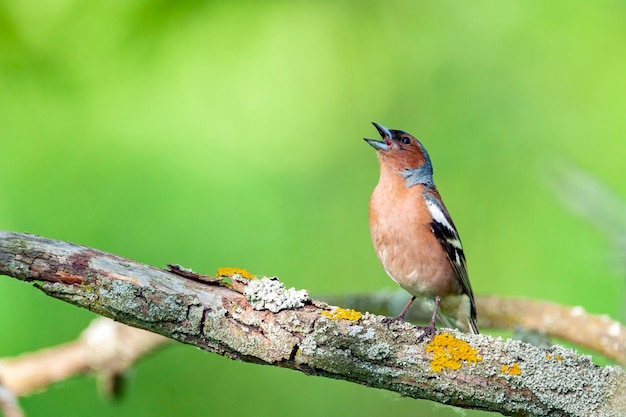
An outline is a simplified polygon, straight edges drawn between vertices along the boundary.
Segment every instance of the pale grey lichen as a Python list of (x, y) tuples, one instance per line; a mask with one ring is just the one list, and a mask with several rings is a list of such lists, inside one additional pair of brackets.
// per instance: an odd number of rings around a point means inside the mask
[(367, 355), (368, 359), (373, 360), (383, 360), (389, 357), (392, 350), (390, 345), (385, 342), (378, 342), (370, 345), (367, 350)]
[(353, 337), (357, 335), (363, 331), (363, 327), (359, 325), (353, 325), (355, 326), (350, 326), (348, 329), (348, 334)]
[(286, 289), (283, 283), (274, 277), (270, 278), (265, 277), (249, 281), (245, 287), (244, 294), (252, 306), (256, 310), (268, 310), (275, 313), (282, 310), (302, 307), (309, 299), (307, 290), (297, 290), (293, 288)]

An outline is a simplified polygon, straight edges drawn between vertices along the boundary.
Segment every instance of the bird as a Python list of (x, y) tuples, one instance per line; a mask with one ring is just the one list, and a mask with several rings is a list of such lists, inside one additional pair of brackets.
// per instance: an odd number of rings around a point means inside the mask
[(383, 140), (363, 139), (376, 150), (381, 174), (369, 201), (369, 224), (373, 245), (379, 260), (387, 274), (402, 288), (413, 296), (399, 315), (385, 320), (388, 326), (395, 321), (403, 321), (407, 312), (417, 297), (428, 300), (435, 300), (432, 318), (427, 326), (418, 326), (422, 331), (417, 343), (427, 337), (432, 339), (436, 333), (436, 321), (438, 316), (445, 327), (455, 326), (467, 332), (478, 334), (475, 300), (468, 276), (465, 256), (459, 235), (434, 183), (432, 162), (426, 149), (413, 135), (401, 130), (391, 130), (377, 123), (372, 122)]

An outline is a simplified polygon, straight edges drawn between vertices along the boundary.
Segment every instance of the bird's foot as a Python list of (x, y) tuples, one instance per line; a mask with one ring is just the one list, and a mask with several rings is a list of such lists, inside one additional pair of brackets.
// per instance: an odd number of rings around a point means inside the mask
[(434, 323), (430, 323), (429, 325), (423, 326), (417, 326), (420, 331), (421, 329), (422, 333), (419, 337), (418, 336), (417, 343), (423, 342), (422, 341), (427, 338), (431, 340), (431, 342), (436, 333), (436, 327)]
[(402, 311), (397, 317), (386, 317), (381, 321), (387, 325), (387, 328), (390, 328), (391, 325), (395, 323), (404, 323), (405, 321), (404, 317), (412, 304), (416, 298), (416, 296), (412, 296), (412, 297), (408, 303)]
[(382, 323), (386, 324), (387, 328), (389, 329), (393, 323), (403, 323), (405, 322), (404, 317), (402, 314), (396, 317), (386, 317), (382, 319)]

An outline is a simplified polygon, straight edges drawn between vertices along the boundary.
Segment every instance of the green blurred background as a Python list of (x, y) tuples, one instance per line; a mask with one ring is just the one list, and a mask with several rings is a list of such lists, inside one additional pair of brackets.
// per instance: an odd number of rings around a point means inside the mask
[[(626, 132), (626, 3), (622, 1), (439, 1), (255, 2), (135, 0), (119, 1), (0, 1), (0, 229), (23, 231), (84, 244), (161, 267), (170, 261), (212, 274), (220, 265), (246, 268), (257, 275), (277, 275), (290, 286), (309, 289), (312, 294), (343, 294), (393, 288), (372, 251), (367, 222), (367, 203), (379, 173), (374, 151), (361, 138), (378, 136), (370, 121), (409, 131), (422, 140), (434, 161), (435, 179), (464, 240), (474, 292), (551, 300), (619, 318), (624, 284), (614, 264), (615, 252), (602, 236), (561, 204), (547, 180), (561, 160), (590, 172), (621, 195), (625, 195)], [(274, 368), (235, 362), (179, 344), (145, 359), (131, 372), (125, 397), (115, 404), (99, 399), (93, 378), (76, 378), (20, 401), (29, 416), (301, 415), (457, 415), (455, 410), (429, 402), (400, 399), (394, 394)], [(47, 297), (25, 283), (0, 278), (0, 358), (65, 342), (75, 338), (95, 315)]]

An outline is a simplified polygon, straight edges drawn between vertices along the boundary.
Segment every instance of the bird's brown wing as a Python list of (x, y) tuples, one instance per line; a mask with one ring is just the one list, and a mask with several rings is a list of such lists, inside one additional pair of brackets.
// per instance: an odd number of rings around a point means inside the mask
[(476, 309), (474, 297), (468, 275), (465, 256), (459, 236), (455, 226), (446, 208), (442, 203), (436, 190), (430, 190), (424, 194), (429, 211), (433, 219), (430, 225), (433, 233), (442, 246), (448, 257), (455, 272), (464, 294), (468, 295), (470, 302), (470, 324), (472, 332), (478, 334), (476, 322)]

